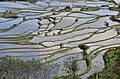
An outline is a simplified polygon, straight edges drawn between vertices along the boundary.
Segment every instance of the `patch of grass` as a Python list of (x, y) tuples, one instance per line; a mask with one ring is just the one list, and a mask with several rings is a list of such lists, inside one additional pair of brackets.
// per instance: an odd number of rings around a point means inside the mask
[(98, 7), (89, 7), (85, 6), (81, 8), (81, 11), (95, 11), (101, 9)]
[(120, 11), (119, 7), (110, 7), (109, 10), (114, 11)]

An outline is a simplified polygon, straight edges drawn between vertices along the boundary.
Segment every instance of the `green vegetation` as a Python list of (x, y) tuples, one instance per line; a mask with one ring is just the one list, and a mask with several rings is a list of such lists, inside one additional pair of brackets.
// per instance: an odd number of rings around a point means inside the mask
[(89, 77), (88, 79), (120, 79), (120, 47), (115, 47), (117, 48), (111, 48), (105, 53), (104, 58), (105, 63), (105, 67), (102, 72), (96, 73)]
[(1, 12), (0, 15), (0, 17), (9, 18), (18, 18), (16, 11), (17, 10), (6, 10), (5, 12)]
[(6, 57), (1, 57), (0, 60), (0, 79), (30, 79), (28, 78), (33, 79), (50, 79), (51, 71), (53, 75), (55, 73), (53, 72), (52, 71), (53, 68), (53, 71), (56, 65), (45, 64), (41, 64), (41, 61), (38, 61), (34, 59), (26, 61), (24, 61), (18, 58), (13, 58), (8, 56)]
[(84, 6), (83, 8), (82, 6), (80, 10), (83, 11), (95, 11), (101, 9), (98, 7), (90, 7)]
[[(9, 56), (5, 56), (7, 57), (1, 57), (0, 60), (0, 79), (30, 79), (28, 78), (35, 79), (50, 79), (55, 78), (55, 79), (57, 78), (58, 68), (59, 70), (59, 65), (57, 64), (43, 64), (39, 61), (34, 59), (25, 61), (20, 59), (21, 58), (13, 58)], [(67, 78), (65, 79), (79, 79), (79, 78), (76, 73), (77, 73), (77, 72), (79, 69), (77, 61), (79, 61), (73, 57), (69, 57), (69, 60), (68, 58), (65, 62), (64, 60), (62, 71), (67, 75)]]
[(67, 79), (79, 79), (79, 78), (76, 74), (79, 69), (77, 61), (75, 58), (70, 58), (70, 59), (64, 62), (64, 64), (63, 71), (68, 75)]
[(111, 15), (110, 20), (117, 22), (120, 22), (119, 17), (120, 19), (120, 15), (116, 15), (118, 16), (112, 16)]
[(114, 11), (120, 11), (119, 7), (110, 7), (109, 10)]
[(80, 44), (79, 47), (81, 49), (84, 51), (86, 51), (89, 47), (88, 46), (84, 44)]

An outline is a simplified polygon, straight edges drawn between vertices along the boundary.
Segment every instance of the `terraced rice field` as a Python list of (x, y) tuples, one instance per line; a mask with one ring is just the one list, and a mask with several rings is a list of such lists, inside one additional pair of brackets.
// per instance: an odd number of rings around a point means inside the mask
[[(61, 76), (67, 77), (66, 76), (62, 69), (64, 61), (69, 60), (71, 59), (69, 58), (74, 58), (76, 59), (79, 66), (79, 70), (76, 73), (79, 77), (85, 79), (89, 76), (96, 72), (97, 72), (101, 71), (104, 67), (103, 55), (108, 49), (120, 46), (120, 13), (117, 8), (118, 7), (114, 8), (114, 4), (107, 2), (87, 2), (81, 1), (77, 3), (61, 2), (52, 2), (48, 4), (49, 3), (43, 2), (38, 2), (35, 4), (30, 4), (26, 2), (19, 2), (19, 1), (15, 3), (13, 2), (0, 2), (0, 55), (1, 57), (8, 56), (8, 55), (13, 57), (18, 58), (25, 60), (29, 60), (33, 58), (37, 59), (37, 60), (42, 62), (42, 64), (50, 64), (55, 63), (59, 64), (59, 68), (57, 69), (58, 73), (56, 73), (57, 77), (57, 78), (61, 78)], [(89, 47), (86, 49), (81, 49), (81, 45)], [(109, 6), (104, 6), (107, 5)]]

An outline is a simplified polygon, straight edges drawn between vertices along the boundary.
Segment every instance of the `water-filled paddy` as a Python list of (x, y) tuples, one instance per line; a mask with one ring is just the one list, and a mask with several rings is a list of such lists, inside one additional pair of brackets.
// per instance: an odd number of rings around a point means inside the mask
[[(59, 1), (53, 2), (40, 2), (40, 1), (35, 4), (31, 4), (26, 2), (21, 2), (17, 1), (16, 3), (14, 2), (0, 2), (0, 55), (1, 57), (8, 56), (8, 55), (14, 58), (19, 58), (26, 61), (26, 60), (30, 60), (33, 58), (40, 61), (43, 65), (50, 64), (56, 64), (60, 66), (56, 66), (53, 69), (52, 73), (44, 72), (46, 74), (50, 74), (44, 79), (51, 79), (55, 77), (62, 79), (70, 79), (69, 75), (73, 75), (73, 73), (66, 73), (63, 69), (64, 66), (66, 61), (68, 60), (72, 61), (72, 59), (76, 60), (79, 69), (75, 72), (75, 74), (77, 78), (73, 78), (71, 79), (76, 79), (80, 78), (85, 79), (89, 76), (96, 72), (102, 71), (101, 70), (105, 67), (104, 62), (103, 57), (102, 57), (107, 50), (113, 47), (117, 47), (120, 46), (120, 22), (119, 18), (120, 18), (119, 14), (120, 12), (115, 9), (111, 10), (110, 7), (114, 8), (114, 4), (110, 2), (92, 1), (87, 1), (87, 3), (84, 1), (79, 1), (76, 3), (68, 1), (69, 2), (57, 2)], [(42, 76), (37, 79), (43, 79), (43, 77)], [(79, 46), (83, 45), (83, 49)], [(88, 45), (88, 48), (84, 47)]]

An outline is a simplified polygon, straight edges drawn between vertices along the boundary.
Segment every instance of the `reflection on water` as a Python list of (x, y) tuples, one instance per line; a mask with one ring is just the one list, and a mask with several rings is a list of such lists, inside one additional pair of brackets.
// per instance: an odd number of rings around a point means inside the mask
[[(90, 0), (86, 2), (87, 1), (71, 0), (67, 0), (64, 2), (57, 2), (59, 1), (53, 2), (53, 1), (48, 4), (46, 0), (46, 2), (42, 2), (38, 1), (36, 4), (32, 4), (25, 2), (21, 2), (17, 1), (16, 3), (12, 2), (0, 2), (0, 54), (1, 56), (5, 56), (9, 55), (13, 57), (20, 57), (21, 59), (28, 60), (34, 58), (38, 59), (42, 61), (42, 63), (61, 63), (59, 68), (62, 68), (63, 61), (64, 61), (70, 57), (73, 57), (80, 61), (78, 61), (78, 62), (80, 70), (75, 73), (80, 77), (84, 79), (95, 72), (97, 72), (101, 71), (104, 66), (104, 62), (102, 57), (106, 50), (112, 47), (120, 46), (119, 39), (120, 41), (119, 31), (120, 33), (119, 26), (120, 26), (119, 21), (120, 16), (118, 14), (118, 10), (117, 6), (116, 8), (112, 10), (108, 7), (115, 8), (110, 6), (115, 4), (107, 2), (100, 2), (97, 0)], [(82, 44), (86, 45), (90, 47), (85, 51), (78, 46)], [(60, 69), (58, 72), (59, 76), (64, 75)], [(90, 60), (89, 61), (88, 65), (86, 60)], [(105, 22), (109, 24), (106, 26)], [(75, 2), (78, 1), (77, 3), (73, 3), (71, 2)], [(84, 54), (82, 53), (86, 53), (86, 55)]]

